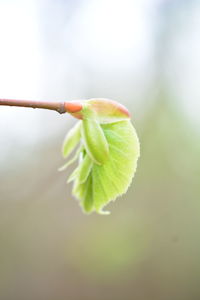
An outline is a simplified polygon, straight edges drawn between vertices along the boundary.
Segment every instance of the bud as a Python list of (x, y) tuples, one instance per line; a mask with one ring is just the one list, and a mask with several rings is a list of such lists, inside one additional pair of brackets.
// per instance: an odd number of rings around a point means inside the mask
[(93, 118), (101, 124), (113, 123), (116, 122), (125, 120), (130, 119), (130, 114), (125, 106), (115, 101), (109, 99), (99, 98), (94, 98), (89, 100), (81, 101), (76, 101), (66, 102), (65, 105), (67, 112), (69, 113), (76, 118), (83, 120), (87, 118)]

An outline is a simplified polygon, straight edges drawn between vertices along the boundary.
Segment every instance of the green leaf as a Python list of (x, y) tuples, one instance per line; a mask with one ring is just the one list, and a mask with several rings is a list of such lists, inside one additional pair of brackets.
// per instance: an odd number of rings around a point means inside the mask
[(80, 183), (80, 184), (84, 183), (87, 179), (92, 168), (93, 164), (93, 162), (87, 154), (86, 154), (81, 163), (79, 169), (78, 180)]
[[(85, 212), (90, 212), (95, 211), (99, 213), (108, 213), (102, 210), (109, 202), (116, 199), (120, 195), (124, 194), (127, 190), (131, 182), (137, 167), (137, 162), (140, 152), (139, 141), (135, 130), (129, 120), (106, 124), (102, 124), (101, 127), (107, 141), (109, 148), (109, 156), (105, 162), (100, 165), (96, 163), (96, 156), (92, 165), (88, 164), (89, 168), (87, 173), (85, 166), (83, 173), (88, 175), (86, 176), (80, 176), (81, 169), (76, 170), (73, 176), (74, 183), (73, 192), (74, 196), (78, 198), (82, 207)], [(87, 154), (91, 157), (91, 143), (90, 139), (94, 140), (94, 136), (90, 133), (87, 137), (86, 150)], [(92, 152), (99, 150), (93, 146), (92, 146)], [(89, 125), (87, 124), (84, 130), (87, 130)], [(83, 131), (84, 139), (86, 132)], [(94, 153), (93, 152), (92, 157), (93, 159)]]
[(108, 159), (109, 155), (109, 146), (103, 131), (100, 125), (96, 120), (92, 119), (86, 119), (82, 121), (82, 123), (81, 134), (86, 151), (90, 157), (95, 163), (100, 164), (104, 164), (107, 159)]
[(81, 204), (82, 206), (84, 211), (88, 213), (90, 213), (92, 211), (93, 207), (93, 193), (92, 176), (89, 176), (85, 185), (85, 189), (83, 190), (85, 190), (82, 201), (81, 200)]
[(72, 111), (72, 105), (68, 111), (75, 117), (81, 120), (67, 135), (63, 144), (62, 152), (64, 157), (68, 157), (80, 141), (80, 147), (75, 154), (75, 156), (64, 165), (61, 170), (65, 169), (78, 159), (78, 165), (69, 177), (68, 182), (73, 181), (73, 195), (79, 200), (84, 212), (89, 213), (95, 211), (101, 214), (108, 214), (109, 212), (103, 210), (108, 203), (126, 192), (134, 176), (137, 166), (137, 161), (140, 154), (140, 150), (139, 141), (135, 130), (130, 121), (130, 115), (128, 111), (124, 106), (114, 100), (93, 98), (79, 103), (81, 108), (75, 115)]
[(63, 144), (62, 149), (62, 153), (64, 158), (67, 158), (71, 153), (80, 141), (81, 133), (81, 121), (80, 121), (71, 129), (70, 129), (65, 138)]
[(71, 174), (67, 180), (67, 183), (69, 183), (76, 179), (76, 178), (78, 175), (79, 171), (79, 167), (77, 167)]

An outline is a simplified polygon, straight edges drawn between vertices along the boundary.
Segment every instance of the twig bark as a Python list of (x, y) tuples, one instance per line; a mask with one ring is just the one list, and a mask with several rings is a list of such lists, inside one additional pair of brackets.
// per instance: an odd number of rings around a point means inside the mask
[(68, 112), (73, 113), (80, 111), (82, 109), (82, 105), (81, 102), (76, 101), (60, 102), (40, 101), (26, 100), (6, 99), (0, 99), (0, 105), (9, 106), (21, 107), (45, 109), (52, 110), (56, 111), (61, 114)]

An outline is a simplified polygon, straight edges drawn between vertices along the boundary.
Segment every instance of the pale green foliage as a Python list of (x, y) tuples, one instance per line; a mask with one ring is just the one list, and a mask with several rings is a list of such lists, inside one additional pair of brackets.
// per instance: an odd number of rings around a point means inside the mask
[(70, 177), (68, 181), (74, 181), (73, 195), (80, 200), (80, 203), (85, 212), (89, 212), (96, 211), (100, 213), (105, 213), (102, 208), (112, 200), (126, 192), (131, 182), (137, 167), (137, 160), (139, 156), (139, 142), (135, 131), (130, 121), (128, 120), (109, 124), (100, 125), (109, 146), (109, 158), (104, 164), (100, 165), (91, 159), (89, 152), (87, 155), (87, 149), (78, 150), (75, 156), (75, 160), (79, 157), (78, 152), (83, 158), (79, 165)]
[(85, 183), (91, 171), (93, 164), (93, 162), (88, 155), (89, 154), (85, 154), (84, 158), (83, 158), (82, 162), (81, 162), (78, 170), (77, 179), (80, 184)]
[(109, 156), (109, 146), (103, 131), (100, 125), (96, 120), (90, 119), (86, 119), (82, 121), (82, 123), (81, 134), (86, 151), (93, 161), (98, 164), (102, 164), (105, 163)]
[(109, 145), (109, 159), (102, 165), (98, 165), (94, 163), (86, 182), (81, 183), (76, 176), (74, 183), (73, 193), (81, 202), (85, 211), (90, 212), (94, 210), (100, 213), (104, 213), (102, 208), (112, 200), (115, 200), (117, 196), (121, 195), (126, 192), (133, 178), (137, 165), (137, 161), (139, 154), (139, 144), (137, 136), (133, 127), (130, 121), (122, 121), (117, 123), (102, 125), (102, 128)]
[(62, 149), (62, 153), (65, 159), (71, 153), (79, 142), (80, 140), (80, 133), (81, 123), (80, 121), (71, 129), (70, 129), (66, 136), (64, 140)]
[[(78, 166), (72, 173), (68, 179), (68, 182), (73, 181), (73, 195), (79, 200), (84, 212), (89, 213), (95, 211), (101, 214), (106, 214), (110, 213), (103, 210), (104, 206), (126, 192), (131, 182), (137, 167), (137, 162), (140, 152), (139, 141), (135, 130), (131, 123), (129, 116), (125, 108), (109, 100), (97, 100), (90, 102), (86, 102), (82, 111), (82, 120), (73, 128), (68, 133), (63, 144), (63, 153), (64, 157), (68, 157), (72, 151), (79, 143), (80, 145), (73, 158), (68, 161), (60, 170), (64, 170), (71, 164), (78, 160)], [(108, 111), (108, 115), (106, 115), (106, 110), (104, 106), (105, 104)], [(115, 120), (119, 115), (119, 121)], [(101, 117), (102, 123), (99, 121)]]

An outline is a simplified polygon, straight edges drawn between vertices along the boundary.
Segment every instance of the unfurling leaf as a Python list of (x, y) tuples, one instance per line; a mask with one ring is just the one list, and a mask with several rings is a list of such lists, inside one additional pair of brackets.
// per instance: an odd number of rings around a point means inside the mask
[(78, 174), (77, 179), (78, 180), (80, 184), (85, 183), (85, 182), (87, 179), (89, 175), (93, 165), (93, 163), (89, 156), (86, 154), (80, 165)]
[(80, 121), (71, 129), (70, 129), (65, 138), (63, 144), (62, 151), (64, 158), (67, 158), (77, 145), (79, 143), (80, 139), (80, 133), (81, 123)]
[(137, 167), (137, 162), (140, 152), (139, 141), (135, 130), (131, 123), (128, 111), (121, 105), (114, 101), (103, 99), (93, 99), (83, 102), (83, 108), (80, 112), (82, 121), (78, 124), (79, 139), (77, 132), (77, 127), (74, 131), (74, 140), (72, 133), (67, 140), (66, 147), (67, 151), (63, 152), (64, 155), (69, 154), (74, 147), (80, 142), (82, 148), (79, 149), (74, 158), (68, 164), (76, 160), (79, 155), (79, 163), (77, 167), (71, 175), (67, 182), (73, 181), (73, 194), (79, 201), (84, 211), (88, 213), (95, 211), (101, 214), (109, 214), (102, 209), (111, 201), (115, 200), (119, 196), (126, 192), (131, 182)]
[(84, 119), (82, 122), (81, 134), (86, 151), (93, 161), (98, 164), (104, 164), (108, 158), (109, 156), (109, 146), (103, 131), (100, 125), (96, 120), (90, 119)]

